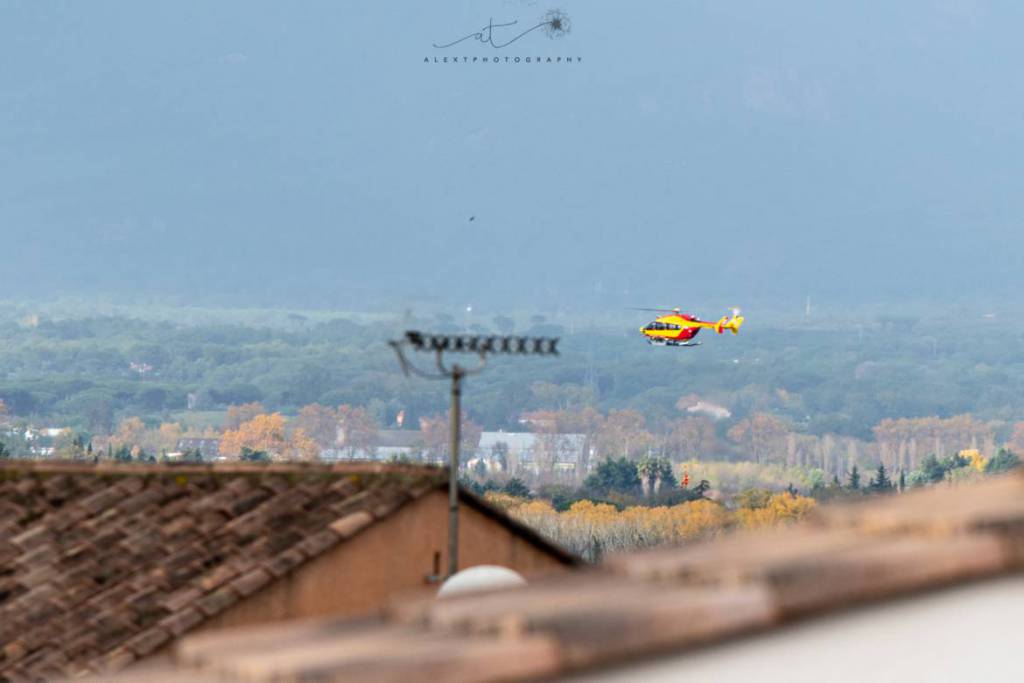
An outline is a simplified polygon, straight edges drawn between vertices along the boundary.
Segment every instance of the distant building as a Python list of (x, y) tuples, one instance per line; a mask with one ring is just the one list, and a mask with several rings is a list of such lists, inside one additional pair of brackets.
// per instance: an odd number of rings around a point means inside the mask
[(548, 471), (563, 473), (583, 473), (583, 463), (590, 460), (585, 457), (586, 437), (581, 434), (539, 434), (531, 432), (498, 432), (483, 432), (477, 450), (475, 459), (483, 460), (490, 471), (501, 471), (496, 461), (502, 458), (506, 460), (508, 471), (512, 473), (527, 472), (538, 474)]
[(59, 437), (61, 434), (70, 429), (66, 427), (62, 428), (55, 428), (51, 427), (37, 428), (29, 427), (25, 429), (23, 436), (26, 441), (36, 441), (42, 439), (53, 439)]
[(378, 432), (376, 450), (377, 458), (384, 461), (404, 457), (413, 460), (419, 459), (424, 450), (423, 435), (419, 430), (398, 430), (382, 430)]
[(373, 460), (387, 462), (398, 459), (403, 459), (413, 462), (420, 462), (425, 461), (425, 450), (422, 433), (417, 430), (397, 430), (378, 430), (375, 444), (371, 449), (359, 448), (336, 447), (321, 450), (320, 455), (322, 460), (329, 461), (360, 460), (360, 461)]
[[(59, 428), (49, 427), (39, 428), (27, 427), (21, 435), (24, 439), (28, 447), (29, 452), (33, 457), (44, 458), (52, 456), (55, 451), (55, 444), (60, 437), (71, 432), (70, 427)], [(19, 434), (16, 430), (12, 435)]]
[(730, 418), (733, 414), (726, 407), (707, 401), (700, 400), (693, 405), (686, 408), (686, 412), (695, 415), (703, 415), (709, 417), (714, 420), (718, 420)]
[[(498, 432), (483, 432), (475, 452), (464, 454), (463, 462), (470, 468), (482, 461), (488, 472), (519, 471), (537, 474), (547, 471), (566, 473), (582, 472), (586, 442), (585, 436), (580, 434), (537, 434), (530, 432)], [(376, 445), (371, 449), (330, 448), (321, 450), (320, 459), (330, 462), (351, 461), (376, 461), (387, 462), (398, 460), (416, 463), (447, 465), (447, 456), (430, 453), (425, 444), (423, 432), (418, 430), (379, 430)]]
[(215, 461), (220, 456), (219, 449), (219, 439), (213, 438), (182, 438), (177, 442), (176, 452), (179, 454), (198, 451), (204, 461), (211, 462)]

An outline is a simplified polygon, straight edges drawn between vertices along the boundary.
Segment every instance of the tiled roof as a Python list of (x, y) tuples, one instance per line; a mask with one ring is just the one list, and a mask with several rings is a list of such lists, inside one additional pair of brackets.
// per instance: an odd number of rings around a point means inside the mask
[(687, 649), (857, 605), (952, 584), (1024, 570), (1024, 476), (1014, 475), (963, 488), (937, 487), (928, 491), (870, 499), (860, 504), (822, 508), (808, 524), (786, 530), (742, 534), (703, 544), (613, 557), (602, 570), (566, 574), (518, 589), (439, 600), (432, 597), (396, 603), (385, 618), (368, 623), (331, 620), (197, 636), (177, 647), (177, 669), (151, 679), (127, 675), (125, 682), (181, 683), (215, 675), (223, 682), (456, 680), (473, 681), (546, 679)]
[(203, 457), (209, 459), (213, 459), (219, 455), (219, 447), (220, 439), (214, 438), (198, 438), (188, 437), (179, 439), (176, 445), (176, 450), (180, 451), (199, 450)]
[(172, 640), (439, 484), (445, 475), (437, 469), (374, 465), (321, 466), (237, 464), (225, 466), (94, 465), (13, 461), (0, 464), (0, 681), (38, 680), (63, 674), (120, 668), (162, 648)]
[(423, 435), (421, 431), (417, 430), (378, 430), (376, 446), (384, 448), (413, 448), (422, 447), (423, 443)]
[(529, 450), (534, 447), (536, 440), (536, 435), (530, 432), (482, 432), (478, 446), (478, 450), (489, 452), (494, 446), (500, 443), (504, 443), (512, 452), (519, 452)]

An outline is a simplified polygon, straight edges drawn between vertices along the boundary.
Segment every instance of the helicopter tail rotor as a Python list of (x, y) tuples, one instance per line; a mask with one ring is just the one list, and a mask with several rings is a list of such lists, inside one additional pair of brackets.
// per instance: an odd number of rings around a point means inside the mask
[(731, 316), (724, 316), (715, 324), (715, 331), (720, 334), (727, 330), (731, 331), (734, 334), (738, 334), (740, 328), (744, 321), (744, 319), (739, 308), (734, 307), (731, 312)]

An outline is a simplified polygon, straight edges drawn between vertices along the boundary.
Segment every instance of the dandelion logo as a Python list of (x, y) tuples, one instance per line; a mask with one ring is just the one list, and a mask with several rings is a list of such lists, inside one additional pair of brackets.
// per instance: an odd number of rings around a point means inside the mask
[(543, 27), (544, 32), (552, 39), (562, 37), (571, 32), (571, 22), (568, 16), (564, 11), (558, 9), (548, 10), (544, 18)]

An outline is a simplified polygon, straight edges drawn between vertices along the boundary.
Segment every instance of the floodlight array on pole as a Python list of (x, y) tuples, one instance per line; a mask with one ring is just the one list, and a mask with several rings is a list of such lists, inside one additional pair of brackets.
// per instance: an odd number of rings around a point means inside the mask
[[(467, 376), (481, 373), (486, 366), (487, 357), (494, 355), (524, 355), (557, 356), (559, 338), (509, 336), (437, 335), (415, 331), (407, 331), (402, 339), (388, 342), (395, 351), (405, 376), (415, 375), (430, 379), (451, 379), (449, 487), (449, 522), (448, 577), (458, 572), (458, 480), (461, 421), (461, 398), (462, 380)], [(407, 358), (404, 351), (407, 347), (415, 351), (434, 352), (437, 372), (420, 370)], [(464, 353), (477, 355), (478, 360), (474, 367), (466, 368), (456, 363), (445, 365), (444, 353)]]

